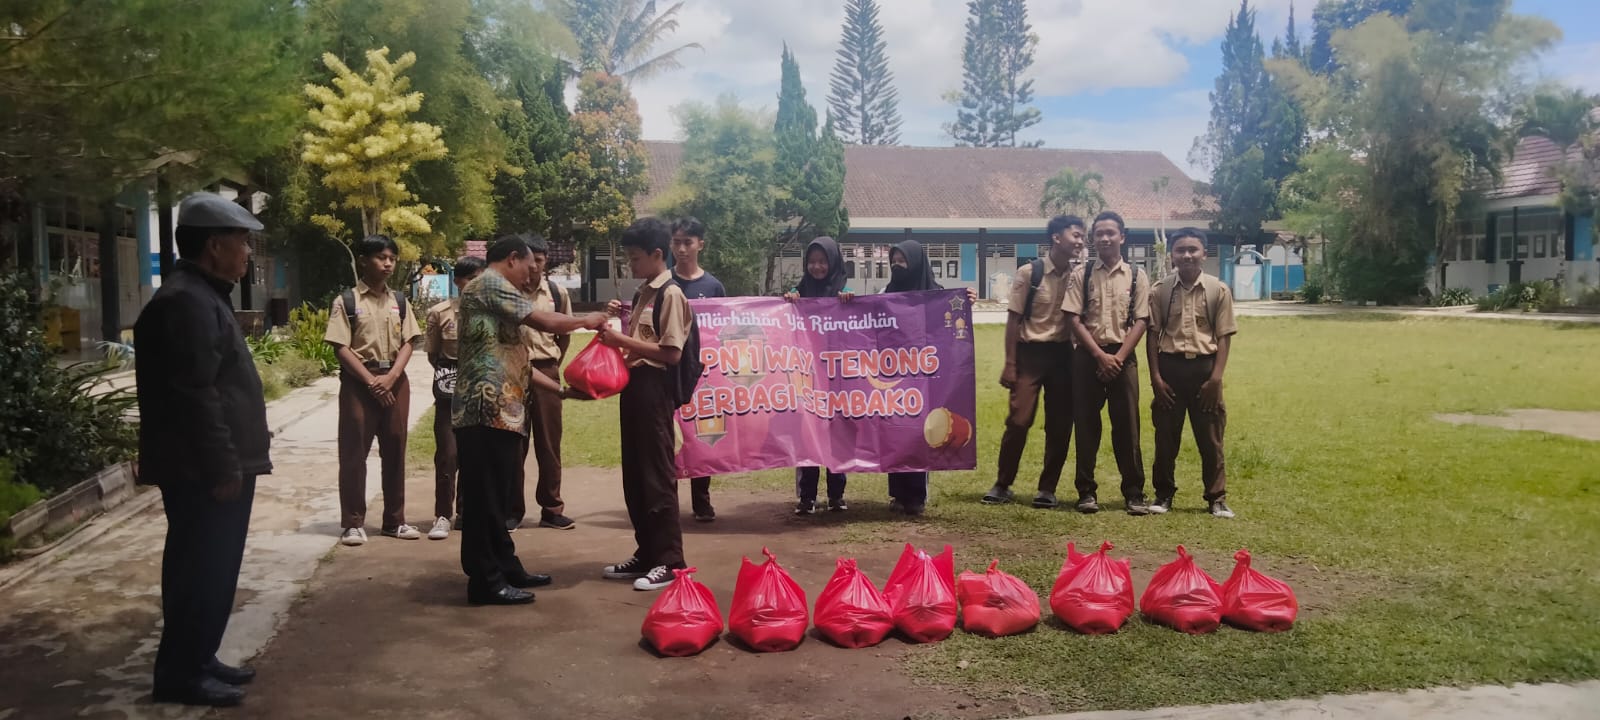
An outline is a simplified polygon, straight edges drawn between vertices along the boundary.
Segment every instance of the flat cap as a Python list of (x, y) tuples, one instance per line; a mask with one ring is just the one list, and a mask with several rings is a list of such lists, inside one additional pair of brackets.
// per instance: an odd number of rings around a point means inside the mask
[(186, 197), (180, 204), (177, 225), (182, 226), (212, 228), (238, 228), (255, 231), (264, 229), (262, 223), (241, 206), (214, 193), (200, 192)]

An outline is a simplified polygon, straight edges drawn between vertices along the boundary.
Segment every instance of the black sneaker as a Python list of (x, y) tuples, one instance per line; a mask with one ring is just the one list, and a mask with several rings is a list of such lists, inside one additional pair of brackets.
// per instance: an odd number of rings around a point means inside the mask
[(1058, 502), (1053, 492), (1040, 490), (1036, 495), (1032, 501), (1032, 507), (1038, 509), (1054, 509), (1058, 506)]
[(1010, 503), (1013, 499), (1013, 493), (1008, 487), (997, 484), (990, 489), (981, 499), (982, 504), (996, 505)]
[(604, 566), (603, 571), (603, 578), (608, 579), (631, 580), (645, 576), (650, 569), (637, 557), (631, 557), (619, 564)]
[(693, 511), (694, 520), (698, 522), (711, 522), (715, 520), (716, 516), (715, 512), (713, 508), (698, 509)]
[(1076, 511), (1085, 514), (1092, 514), (1098, 512), (1099, 508), (1096, 497), (1092, 495), (1086, 495), (1080, 497), (1075, 506)]
[(568, 530), (575, 529), (575, 521), (561, 514), (549, 514), (547, 515), (542, 515), (539, 525), (540, 527), (564, 530)]
[(794, 515), (813, 515), (816, 511), (816, 504), (814, 500), (799, 500), (794, 510)]
[(1128, 515), (1135, 516), (1142, 516), (1151, 514), (1151, 508), (1147, 500), (1142, 495), (1125, 499), (1125, 508)]
[(901, 509), (907, 517), (919, 517), (925, 515), (925, 504), (919, 503), (913, 504), (904, 504)]
[(508, 518), (505, 522), (506, 530), (509, 533), (515, 533), (521, 524), (521, 519), (512, 519)]
[(1228, 507), (1223, 499), (1213, 500), (1209, 505), (1209, 512), (1214, 517), (1226, 519), (1230, 519), (1235, 517), (1235, 513)]
[(676, 575), (672, 569), (664, 565), (654, 567), (647, 573), (635, 580), (633, 587), (638, 591), (652, 591), (667, 587), (675, 581)]
[(829, 499), (827, 509), (831, 512), (843, 512), (849, 510), (848, 506), (843, 498)]
[(1166, 514), (1171, 510), (1173, 498), (1169, 497), (1158, 497), (1149, 507), (1150, 514)]

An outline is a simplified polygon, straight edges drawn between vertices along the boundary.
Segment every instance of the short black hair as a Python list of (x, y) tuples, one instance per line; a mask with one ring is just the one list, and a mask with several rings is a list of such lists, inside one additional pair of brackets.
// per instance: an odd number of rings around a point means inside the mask
[(521, 235), (531, 252), (549, 255), (549, 246), (547, 242), (540, 234), (529, 232)]
[(653, 217), (645, 217), (635, 221), (623, 231), (619, 243), (623, 248), (636, 247), (648, 254), (659, 250), (665, 258), (670, 255), (670, 241), (672, 233), (670, 227), (663, 220)]
[(471, 278), (482, 272), (486, 266), (486, 262), (481, 258), (474, 256), (463, 256), (456, 260), (454, 266), (454, 273), (457, 278)]
[(1199, 240), (1203, 247), (1208, 245), (1208, 237), (1201, 229), (1194, 227), (1186, 226), (1175, 231), (1169, 237), (1170, 246), (1175, 246), (1180, 239), (1189, 238), (1193, 238)]
[(1047, 236), (1052, 238), (1057, 234), (1063, 232), (1069, 228), (1075, 226), (1081, 229), (1087, 229), (1081, 217), (1074, 215), (1057, 215), (1049, 220), (1047, 227)]
[(1100, 213), (1094, 218), (1094, 225), (1098, 225), (1099, 222), (1106, 221), (1114, 221), (1118, 227), (1119, 233), (1126, 234), (1126, 229), (1125, 224), (1121, 215), (1113, 211), (1108, 210)]
[(690, 237), (694, 237), (704, 240), (706, 236), (706, 227), (703, 222), (692, 216), (688, 216), (675, 220), (672, 225), (671, 230), (674, 235), (681, 233)]
[(186, 259), (195, 260), (204, 254), (206, 242), (212, 237), (240, 232), (244, 228), (222, 228), (179, 225), (174, 230), (174, 238), (175, 244), (181, 257)]
[(365, 237), (355, 243), (353, 249), (356, 256), (360, 258), (370, 257), (387, 250), (398, 256), (400, 252), (398, 245), (388, 235), (374, 234)]
[(494, 263), (501, 262), (513, 257), (522, 257), (529, 254), (531, 250), (525, 237), (521, 235), (506, 235), (495, 239), (489, 246), (486, 252), (486, 259), (488, 263)]

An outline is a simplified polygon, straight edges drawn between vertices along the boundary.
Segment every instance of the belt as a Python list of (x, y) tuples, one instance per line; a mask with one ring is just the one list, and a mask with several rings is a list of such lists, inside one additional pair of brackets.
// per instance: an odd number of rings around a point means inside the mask
[(370, 371), (386, 371), (392, 368), (393, 364), (389, 362), (366, 362), (362, 365)]
[(559, 364), (560, 361), (556, 359), (530, 359), (530, 364), (535, 366), (542, 365), (548, 365)]
[(1181, 358), (1185, 360), (1192, 360), (1209, 358), (1213, 357), (1213, 354), (1204, 354), (1188, 352), (1184, 353), (1178, 353), (1160, 352), (1159, 355), (1165, 357), (1169, 357), (1174, 359)]

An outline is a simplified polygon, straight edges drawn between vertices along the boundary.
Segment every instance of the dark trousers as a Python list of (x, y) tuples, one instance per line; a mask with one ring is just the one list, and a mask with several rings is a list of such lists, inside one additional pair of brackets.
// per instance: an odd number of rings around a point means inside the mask
[(1175, 466), (1181, 444), (1182, 430), (1187, 415), (1202, 464), (1203, 496), (1208, 503), (1226, 496), (1226, 478), (1223, 443), (1226, 420), (1225, 408), (1220, 401), (1215, 411), (1207, 412), (1200, 409), (1200, 389), (1214, 369), (1215, 356), (1202, 356), (1187, 360), (1183, 355), (1161, 353), (1158, 358), (1161, 377), (1173, 390), (1175, 402), (1169, 410), (1152, 405), (1152, 416), (1155, 433), (1155, 452), (1152, 481), (1156, 496), (1170, 498), (1176, 494)]
[(460, 456), (460, 494), (463, 528), (461, 532), (461, 563), (470, 585), (489, 591), (498, 590), (506, 584), (506, 577), (525, 574), (506, 526), (509, 502), (513, 492), (513, 485), (521, 476), (523, 438), (519, 433), (482, 426), (455, 429)]
[[(560, 454), (563, 430), (562, 421), (562, 400), (558, 395), (530, 388), (528, 397), (530, 432), (523, 447), (524, 469), (512, 497), (510, 519), (520, 523), (526, 514), (526, 460), (530, 449), (537, 465), (537, 478), (535, 490), (535, 500), (545, 516), (561, 515), (565, 509), (561, 495), (562, 469)], [(560, 383), (559, 361), (534, 361), (533, 369)]]
[(1072, 380), (1072, 349), (1070, 343), (1019, 343), (1015, 349), (1016, 383), (1010, 391), (1010, 404), (1000, 445), (996, 485), (1008, 488), (1014, 483), (1030, 429), (1034, 423), (1041, 391), (1044, 397), (1044, 425), (1045, 443), (1043, 464), (1038, 483), (1039, 491), (1055, 493), (1068, 455), (1073, 425)]
[[(796, 491), (798, 500), (815, 503), (818, 495), (819, 481), (823, 473), (821, 468), (814, 466), (796, 468)], [(843, 498), (847, 482), (847, 476), (843, 473), (834, 472), (830, 470), (826, 472), (827, 496), (829, 500), (839, 500)]]
[(892, 472), (888, 474), (889, 496), (904, 505), (912, 506), (925, 504), (928, 496), (928, 489), (929, 473), (924, 471), (918, 472)]
[(392, 530), (405, 523), (405, 454), (410, 397), (408, 378), (402, 374), (393, 387), (394, 405), (385, 409), (360, 381), (349, 377), (341, 377), (338, 430), (339, 482), (342, 528), (363, 528), (367, 509), (366, 480), (366, 462), (374, 440), (378, 442), (382, 468), (381, 481), (383, 500), (382, 530)]
[(692, 511), (697, 515), (714, 514), (714, 508), (711, 502), (710, 494), (711, 476), (690, 478)]
[[(1125, 499), (1143, 498), (1145, 477), (1142, 461), (1138, 399), (1139, 391), (1136, 357), (1130, 356), (1119, 374), (1108, 382), (1101, 382), (1096, 373), (1098, 366), (1089, 348), (1079, 348), (1074, 353), (1074, 365), (1072, 378), (1077, 445), (1076, 486), (1080, 496), (1097, 494), (1097, 484), (1094, 474), (1101, 437), (1101, 408), (1106, 407), (1110, 418), (1112, 445), (1121, 480), (1121, 490)], [(1101, 349), (1108, 353), (1120, 351), (1120, 346), (1106, 346)]]
[(634, 555), (646, 566), (685, 567), (680, 520), (674, 445), (675, 406), (671, 398), (667, 370), (645, 366), (630, 369), (630, 379), (620, 398), (620, 439), (622, 451), (622, 479), (624, 499), (635, 533), (637, 548)]
[(256, 478), (245, 477), (239, 497), (226, 503), (213, 499), (208, 488), (160, 487), (168, 524), (162, 564), (162, 606), (163, 628), (155, 664), (155, 681), (158, 686), (182, 685), (200, 679), (203, 666), (215, 657), (231, 615), (253, 503)]
[(456, 439), (452, 424), (452, 412), (451, 397), (436, 396), (435, 414), (433, 428), (436, 446), (433, 460), (435, 471), (435, 516), (449, 518), (460, 511), (456, 493), (456, 478), (458, 467), (458, 455)]

